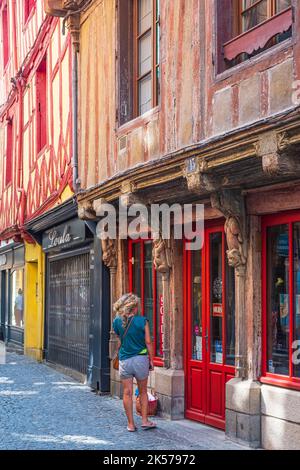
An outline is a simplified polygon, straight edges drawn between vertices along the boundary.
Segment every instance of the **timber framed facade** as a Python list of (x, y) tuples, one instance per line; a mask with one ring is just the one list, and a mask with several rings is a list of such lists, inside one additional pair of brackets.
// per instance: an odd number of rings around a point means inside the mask
[[(298, 86), (300, 49), (299, 36), (299, 1), (276, 2), (278, 9), (270, 11), (237, 35), (220, 14), (236, 6), (235, 0), (159, 1), (159, 45), (160, 99), (158, 105), (125, 123), (120, 118), (124, 109), (130, 110), (130, 69), (124, 71), (123, 30), (119, 20), (119, 10), (130, 4), (130, 0), (50, 1), (45, 3), (50, 13), (71, 18), (79, 46), (80, 87), (79, 92), (79, 171), (81, 186), (77, 194), (79, 218), (97, 222), (104, 202), (116, 203), (121, 195), (128, 205), (138, 201), (148, 204), (161, 202), (180, 203), (199, 202), (205, 205), (205, 247), (201, 253), (187, 254), (183, 240), (154, 240), (136, 250), (129, 240), (111, 240), (103, 244), (103, 259), (110, 272), (110, 294), (111, 302), (130, 289), (140, 294), (146, 315), (150, 315), (155, 329), (156, 366), (149, 383), (159, 396), (161, 415), (177, 419), (186, 417), (225, 429), (230, 438), (269, 449), (299, 449), (299, 369), (292, 364), (292, 343), (298, 341), (299, 265), (298, 236), (300, 188), (299, 155), (300, 133), (299, 104), (295, 92)], [(111, 394), (120, 396), (122, 392), (118, 372), (111, 370)], [(111, 353), (116, 344), (112, 331), (110, 338)], [(136, 281), (133, 272), (136, 266), (140, 266)], [(161, 274), (160, 283), (156, 279), (155, 270)], [(149, 0), (148, 13), (154, 3)], [(164, 327), (156, 330), (161, 320)], [(74, 10), (71, 17), (69, 2)], [(160, 306), (164, 320), (159, 317)], [(284, 25), (277, 20), (284, 17)]]

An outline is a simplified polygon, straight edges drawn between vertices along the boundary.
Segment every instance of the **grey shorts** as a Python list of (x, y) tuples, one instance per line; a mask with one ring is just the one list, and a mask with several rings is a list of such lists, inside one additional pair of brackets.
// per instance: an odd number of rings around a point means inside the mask
[(125, 360), (119, 361), (119, 373), (121, 379), (127, 379), (135, 377), (138, 380), (143, 380), (147, 378), (149, 374), (149, 355), (139, 355)]

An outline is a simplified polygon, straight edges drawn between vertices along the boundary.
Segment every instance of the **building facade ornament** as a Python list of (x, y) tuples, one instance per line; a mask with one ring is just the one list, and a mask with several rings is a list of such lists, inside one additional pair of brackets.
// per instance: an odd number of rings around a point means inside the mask
[(90, 201), (84, 200), (86, 201), (78, 202), (78, 217), (83, 220), (95, 220), (96, 218), (96, 214), (91, 201)]
[(153, 261), (155, 268), (158, 272), (165, 275), (169, 274), (169, 272), (172, 266), (171, 255), (170, 245), (168, 240), (164, 240), (161, 236), (153, 240), (153, 252), (152, 250)]
[(262, 159), (262, 168), (265, 174), (271, 177), (277, 176), (290, 177), (296, 177), (300, 175), (300, 162), (298, 156), (299, 148), (299, 144), (296, 145), (292, 143), (287, 132), (285, 131), (278, 133), (275, 131), (271, 131), (261, 135), (256, 145), (257, 156)]
[(221, 185), (220, 179), (216, 177), (211, 173), (210, 173), (207, 161), (202, 159), (202, 160), (198, 157), (191, 157), (185, 161), (183, 168), (183, 177), (186, 179), (188, 188), (189, 191), (194, 192), (201, 194), (208, 192), (216, 191)]
[(113, 240), (109, 238), (108, 238), (101, 240), (102, 252), (102, 259), (104, 264), (109, 268), (116, 268), (117, 266), (117, 253), (116, 240)]
[(226, 220), (224, 226), (228, 248), (227, 253), (228, 264), (235, 268), (245, 266), (247, 258), (246, 255), (246, 218), (244, 200), (239, 190), (222, 190), (211, 195), (211, 203), (212, 207), (219, 210), (224, 216)]

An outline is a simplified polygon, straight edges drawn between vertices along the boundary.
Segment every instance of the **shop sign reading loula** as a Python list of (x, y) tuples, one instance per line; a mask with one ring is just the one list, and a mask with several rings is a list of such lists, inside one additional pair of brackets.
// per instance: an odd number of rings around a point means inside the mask
[(44, 251), (54, 251), (59, 249), (68, 247), (83, 242), (85, 239), (85, 225), (83, 221), (79, 220), (75, 220), (62, 225), (53, 228), (44, 233), (42, 245)]

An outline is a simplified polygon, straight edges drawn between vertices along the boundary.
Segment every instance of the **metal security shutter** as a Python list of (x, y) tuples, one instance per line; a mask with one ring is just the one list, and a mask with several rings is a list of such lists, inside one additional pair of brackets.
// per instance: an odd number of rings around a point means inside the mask
[(59, 364), (84, 374), (87, 374), (88, 358), (89, 332), (90, 316), (90, 257), (88, 253), (49, 262), (48, 285), (48, 316), (47, 320), (48, 326), (48, 346), (47, 357), (48, 361)]

